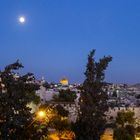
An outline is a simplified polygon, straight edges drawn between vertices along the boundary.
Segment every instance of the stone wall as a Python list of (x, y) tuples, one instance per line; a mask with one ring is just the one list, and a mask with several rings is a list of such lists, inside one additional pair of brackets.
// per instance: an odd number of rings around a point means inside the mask
[[(124, 111), (131, 110), (129, 111), (134, 111), (135, 115), (136, 121), (140, 122), (140, 107), (131, 107), (127, 108), (123, 107), (116, 107), (114, 108), (109, 108), (108, 112), (106, 112), (106, 116), (108, 123), (110, 123), (114, 122), (117, 116), (117, 114), (118, 112), (124, 110)], [(52, 102), (49, 104), (56, 105), (62, 105), (65, 109), (69, 111), (69, 120), (73, 122), (75, 122), (78, 114), (78, 110), (79, 108), (78, 104), (74, 103), (63, 102), (55, 103), (57, 102)]]

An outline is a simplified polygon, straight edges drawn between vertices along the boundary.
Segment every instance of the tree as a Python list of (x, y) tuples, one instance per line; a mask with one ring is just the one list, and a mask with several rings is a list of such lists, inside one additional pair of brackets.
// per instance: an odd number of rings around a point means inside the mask
[(43, 86), (47, 89), (51, 88), (50, 87), (50, 85), (46, 80), (44, 84), (43, 82)]
[(70, 123), (68, 121), (68, 113), (70, 113), (66, 110), (60, 105), (55, 106), (55, 105), (44, 104), (40, 106), (39, 109), (40, 110), (44, 111), (46, 115), (46, 116), (43, 121), (43, 123), (50, 127), (51, 128), (53, 128), (60, 131), (60, 130), (64, 130), (65, 129), (70, 128)]
[(105, 113), (108, 109), (107, 100), (108, 97), (104, 88), (105, 83), (104, 82), (105, 75), (105, 71), (108, 65), (108, 64), (112, 59), (112, 57), (111, 56), (105, 57), (105, 56), (97, 62), (96, 62), (94, 57), (95, 51), (96, 50), (92, 50), (88, 56), (88, 61), (86, 70), (85, 74), (86, 78), (83, 84), (83, 88), (80, 99), (79, 103), (80, 107), (78, 118), (76, 122), (73, 127), (73, 129), (76, 135), (76, 139), (79, 140), (99, 140), (103, 130), (104, 126), (106, 122), (105, 117)]
[(0, 75), (2, 88), (0, 88), (0, 130), (1, 136), (0, 134), (0, 139), (7, 140), (7, 139), (14, 140), (28, 139), (33, 137), (33, 134), (37, 134), (37, 130), (31, 126), (29, 129), (28, 127), (34, 120), (33, 121), (33, 116), (30, 111), (32, 110), (26, 105), (35, 99), (35, 102), (37, 98), (34, 91), (38, 89), (38, 87), (34, 81), (35, 79), (32, 73), (27, 73), (26, 75), (20, 76), (16, 74), (15, 70), (20, 70), (18, 69), (23, 68), (23, 65), (17, 61), (18, 62), (16, 62), (5, 67), (4, 71), (0, 72)]
[(54, 95), (53, 97), (54, 101), (59, 102), (74, 102), (74, 101), (77, 97), (76, 93), (74, 91), (70, 91), (69, 89), (65, 90), (60, 90), (58, 95)]
[(127, 110), (129, 111), (121, 111), (117, 113), (116, 122), (116, 124), (120, 125), (122, 125), (120, 126), (124, 128), (126, 124), (127, 125), (128, 124), (133, 125), (135, 121), (134, 114), (135, 116), (134, 112)]
[(58, 115), (62, 116), (63, 117), (68, 117), (69, 113), (69, 111), (65, 110), (64, 107), (60, 106), (62, 105), (58, 105), (54, 108), (57, 110)]
[[(117, 128), (114, 130), (114, 135), (113, 135), (113, 138), (114, 140), (135, 140), (135, 135), (134, 135), (134, 128), (131, 126), (128, 131), (127, 129), (124, 129), (124, 128)], [(129, 133), (129, 131), (131, 131), (132, 132), (132, 134)], [(131, 129), (131, 130), (130, 130)], [(132, 134), (133, 134), (133, 135)]]
[(123, 139), (128, 140), (135, 140), (135, 129), (133, 125), (135, 121), (134, 114), (134, 112), (128, 111), (121, 111), (119, 112), (118, 113), (116, 118), (116, 122), (117, 126), (114, 130), (114, 136), (113, 136), (115, 140), (125, 140)]
[(116, 97), (117, 99), (117, 92), (115, 91), (113, 91), (112, 97)]

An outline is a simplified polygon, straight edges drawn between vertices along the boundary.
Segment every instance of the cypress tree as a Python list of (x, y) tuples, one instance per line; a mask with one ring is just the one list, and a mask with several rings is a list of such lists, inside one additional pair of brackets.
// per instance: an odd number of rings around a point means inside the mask
[(86, 78), (83, 84), (82, 92), (81, 95), (79, 103), (80, 106), (78, 118), (75, 124), (74, 125), (74, 129), (76, 136), (76, 140), (99, 140), (104, 128), (106, 122), (105, 117), (105, 113), (108, 109), (107, 100), (108, 97), (104, 88), (104, 84), (105, 84), (104, 80), (105, 76), (105, 71), (107, 67), (109, 62), (112, 61), (112, 57), (110, 56), (105, 57), (105, 56), (98, 61), (100, 62), (96, 62), (94, 57), (95, 53), (95, 50), (92, 50), (88, 56), (88, 61), (85, 74)]

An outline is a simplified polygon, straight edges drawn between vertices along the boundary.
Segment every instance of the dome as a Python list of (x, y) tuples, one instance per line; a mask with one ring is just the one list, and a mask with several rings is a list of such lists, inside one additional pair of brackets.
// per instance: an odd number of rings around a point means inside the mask
[(60, 83), (63, 85), (68, 85), (69, 83), (68, 79), (64, 78), (60, 80)]

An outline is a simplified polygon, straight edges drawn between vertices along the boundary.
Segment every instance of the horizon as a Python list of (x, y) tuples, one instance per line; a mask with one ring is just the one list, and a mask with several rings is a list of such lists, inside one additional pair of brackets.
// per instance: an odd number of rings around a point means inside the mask
[[(124, 83), (133, 84), (140, 83), (140, 67), (139, 63), (140, 55), (139, 56), (140, 48), (140, 27), (139, 29), (140, 21), (140, 1), (123, 1), (112, 2), (111, 0), (99, 2), (91, 0), (85, 2), (84, 0), (79, 1), (69, 0), (39, 1), (27, 0), (20, 2), (16, 0), (10, 1), (10, 0), (0, 2), (0, 15), (1, 19), (0, 26), (1, 33), (0, 44), (0, 50), (1, 54), (0, 57), (1, 61), (0, 66), (1, 71), (6, 65), (14, 63), (18, 58), (25, 68), (20, 72), (23, 73), (32, 72), (38, 80), (43, 76), (49, 82), (58, 81), (62, 78), (65, 77), (69, 79), (70, 83), (82, 83), (84, 80), (84, 73), (86, 68), (87, 56), (92, 49), (96, 49), (95, 56), (97, 60), (105, 55), (111, 55), (113, 59), (106, 72), (106, 82), (117, 83)], [(22, 18), (23, 23), (19, 23), (19, 18)]]

